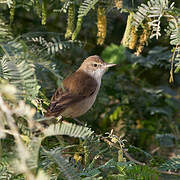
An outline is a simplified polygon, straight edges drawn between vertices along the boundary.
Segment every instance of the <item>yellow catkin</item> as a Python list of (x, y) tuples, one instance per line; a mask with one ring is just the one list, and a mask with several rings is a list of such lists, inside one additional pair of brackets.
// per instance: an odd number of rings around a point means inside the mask
[(145, 45), (146, 44), (148, 39), (150, 35), (150, 26), (147, 24), (146, 24), (141, 35), (140, 36), (138, 44), (136, 50), (135, 54), (137, 55), (137, 56), (141, 54)]
[(123, 6), (123, 0), (114, 0), (114, 3), (117, 9), (121, 9)]
[(81, 18), (80, 16), (77, 21), (76, 28), (73, 33), (71, 38), (73, 42), (75, 40), (77, 36), (80, 31), (83, 20), (82, 16)]
[(42, 15), (41, 19), (42, 17), (41, 22), (41, 24), (44, 25), (46, 24), (47, 14), (46, 9), (47, 11), (46, 2), (43, 0), (42, 3), (42, 12), (41, 17)]
[(169, 83), (173, 83), (174, 81), (174, 75), (173, 77), (174, 69), (174, 61), (176, 52), (179, 52), (180, 51), (180, 47), (178, 47), (178, 43), (174, 49), (173, 47), (173, 54), (171, 60), (171, 67), (170, 72)]
[(125, 31), (122, 39), (121, 44), (126, 47), (129, 47), (129, 43), (131, 30), (133, 19), (133, 12), (130, 12), (129, 16), (128, 17)]
[(97, 30), (98, 28), (97, 37), (97, 43), (98, 45), (102, 45), (103, 44), (106, 37), (106, 13), (105, 8), (101, 7), (98, 7), (97, 14)]
[(132, 26), (130, 34), (129, 48), (130, 49), (134, 49), (136, 45), (138, 36), (137, 35), (136, 30), (134, 26)]
[(15, 10), (16, 6), (16, 1), (13, 1), (13, 4), (10, 9), (10, 24), (12, 24), (14, 19)]
[(40, 19), (41, 17), (41, 5), (39, 1), (40, 0), (36, 0), (34, 1), (35, 5), (35, 9), (37, 14)]
[(66, 40), (67, 38), (71, 38), (74, 28), (74, 19), (75, 15), (74, 8), (74, 4), (73, 3), (71, 4), (70, 5), (68, 9), (68, 16), (67, 27), (65, 35)]
[(142, 129), (143, 127), (143, 123), (142, 125), (141, 120), (137, 119), (136, 122), (136, 129)]

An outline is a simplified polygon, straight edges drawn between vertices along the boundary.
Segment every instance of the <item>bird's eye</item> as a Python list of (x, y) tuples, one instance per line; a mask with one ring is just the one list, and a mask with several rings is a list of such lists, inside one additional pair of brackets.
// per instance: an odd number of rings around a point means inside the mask
[(95, 67), (99, 66), (95, 63), (95, 64), (92, 65)]

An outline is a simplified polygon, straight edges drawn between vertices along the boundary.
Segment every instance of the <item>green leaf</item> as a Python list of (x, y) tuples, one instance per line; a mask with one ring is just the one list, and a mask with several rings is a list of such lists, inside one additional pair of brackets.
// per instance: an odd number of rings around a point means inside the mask
[(95, 4), (100, 0), (84, 0), (84, 1), (81, 5), (78, 11), (78, 18), (82, 17), (87, 15), (90, 10), (94, 8)]
[(111, 44), (111, 45), (104, 49), (102, 53), (102, 55), (101, 55), (105, 62), (118, 64), (119, 63), (125, 60), (125, 57), (126, 59), (124, 52), (125, 54), (125, 47), (116, 45), (115, 44)]
[(85, 139), (93, 136), (93, 132), (94, 133), (90, 128), (81, 126), (75, 124), (64, 122), (56, 124), (51, 124), (48, 128), (44, 129), (43, 134), (44, 132), (45, 137), (59, 135), (67, 135), (72, 137), (76, 137)]

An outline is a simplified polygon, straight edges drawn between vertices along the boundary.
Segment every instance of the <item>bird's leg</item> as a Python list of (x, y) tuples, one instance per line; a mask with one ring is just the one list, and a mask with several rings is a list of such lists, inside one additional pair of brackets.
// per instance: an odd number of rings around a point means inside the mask
[(78, 124), (84, 126), (85, 124), (77, 119), (78, 118), (73, 118)]

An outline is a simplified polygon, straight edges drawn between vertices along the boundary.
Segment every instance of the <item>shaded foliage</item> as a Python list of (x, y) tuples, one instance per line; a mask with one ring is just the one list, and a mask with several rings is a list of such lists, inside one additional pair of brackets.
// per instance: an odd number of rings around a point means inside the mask
[[(116, 0), (112, 1), (90, 0), (32, 1), (8, 0), (10, 1), (0, 1), (1, 8), (0, 21), (0, 152), (1, 159), (0, 168), (0, 179), (21, 179), (25, 178), (32, 179), (98, 179), (160, 179), (163, 173), (168, 179), (179, 176), (179, 142), (180, 132), (179, 111), (180, 107), (179, 94), (179, 54), (180, 32), (178, 3), (173, 3), (167, 0), (133, 1)], [(43, 115), (47, 108), (50, 98), (65, 76), (76, 70), (83, 58), (93, 54), (99, 54), (106, 62), (119, 64), (113, 69), (106, 73), (103, 79), (102, 86), (96, 102), (91, 110), (79, 119), (87, 124), (86, 126), (76, 125), (72, 119), (60, 122), (56, 119), (46, 119)], [(41, 123), (45, 121), (50, 122), (45, 128)], [(174, 84), (167, 83), (170, 74), (170, 83), (174, 80)], [(114, 44), (122, 40), (122, 45)], [(126, 21), (127, 11), (129, 14)]]

